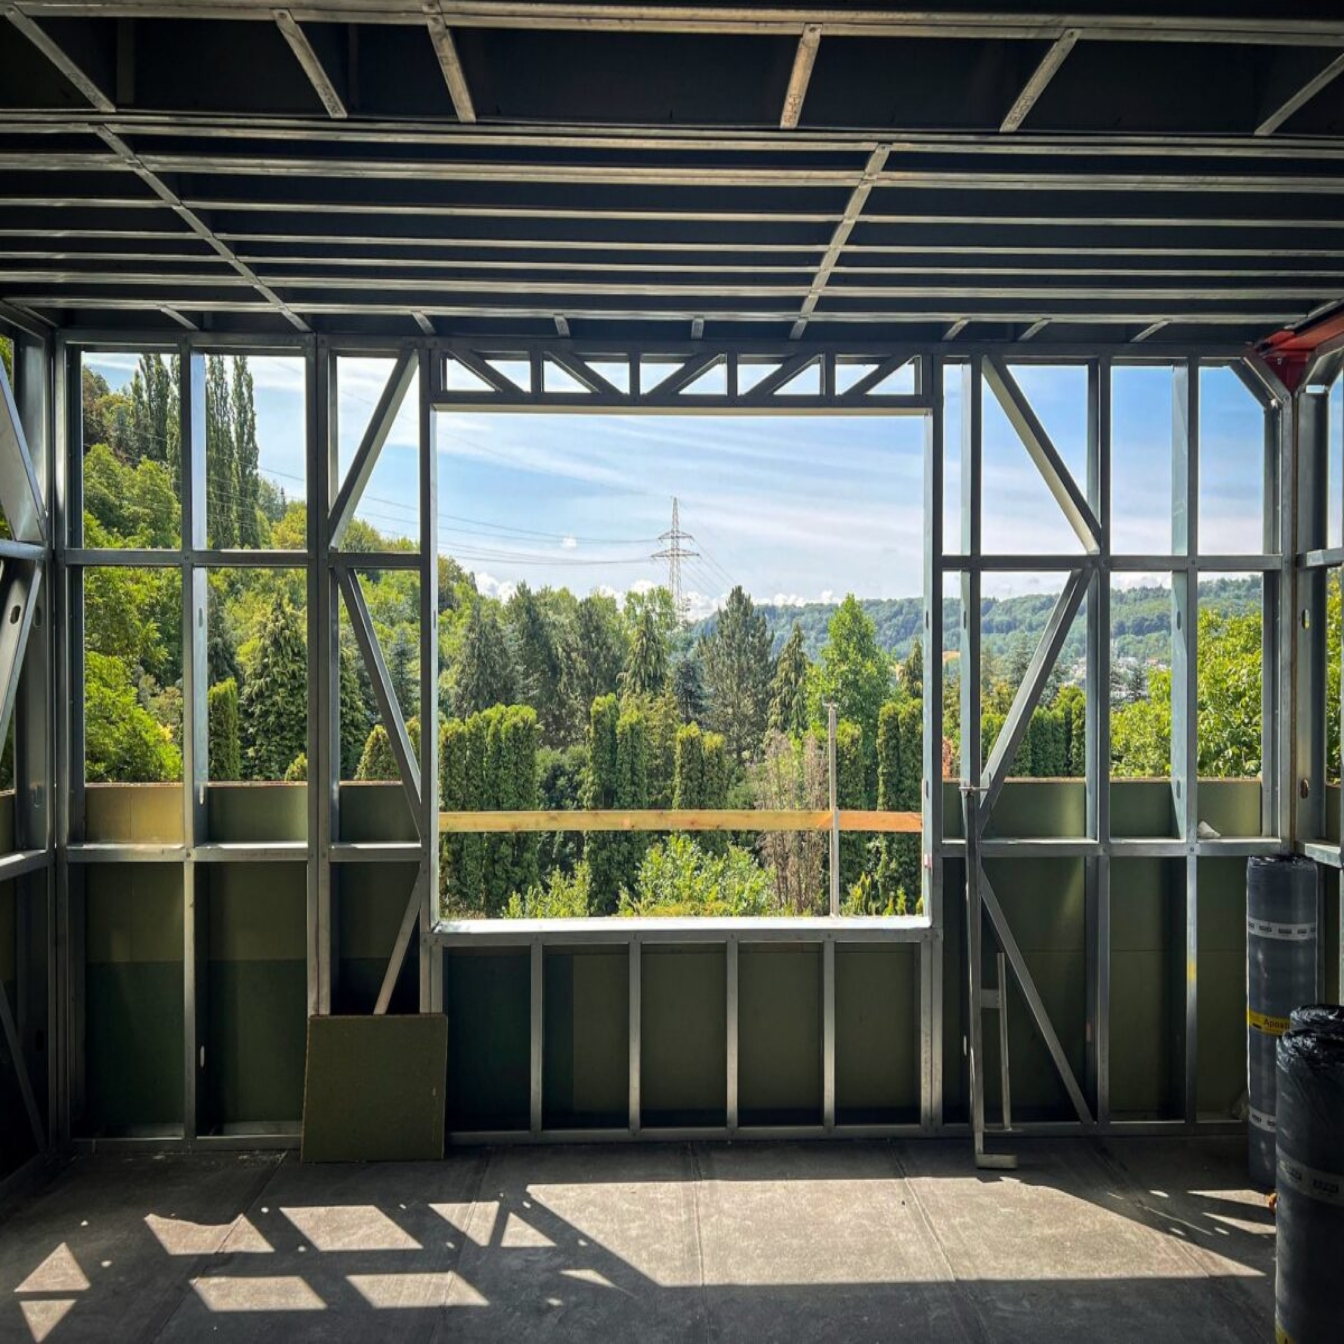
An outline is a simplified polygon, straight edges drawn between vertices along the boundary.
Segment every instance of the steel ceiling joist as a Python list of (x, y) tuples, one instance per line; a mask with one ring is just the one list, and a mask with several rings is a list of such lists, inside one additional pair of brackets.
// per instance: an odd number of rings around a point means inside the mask
[[(450, 26), (552, 30), (797, 36), (802, 26), (818, 25), (829, 35), (858, 37), (1052, 40), (1072, 27), (1087, 41), (1251, 43), (1265, 45), (1314, 46), (1344, 41), (1344, 21), (1334, 16), (1285, 22), (1280, 7), (1266, 4), (1257, 13), (1234, 15), (1153, 12), (1150, 6), (1132, 14), (1058, 11), (944, 11), (806, 6), (584, 3), (483, 0), (440, 0), (436, 8)], [(270, 19), (270, 4), (262, 0), (24, 0), (27, 13), (55, 17), (120, 15), (141, 18)], [(299, 21), (416, 24), (424, 23), (423, 0), (306, 0), (290, 7)]]

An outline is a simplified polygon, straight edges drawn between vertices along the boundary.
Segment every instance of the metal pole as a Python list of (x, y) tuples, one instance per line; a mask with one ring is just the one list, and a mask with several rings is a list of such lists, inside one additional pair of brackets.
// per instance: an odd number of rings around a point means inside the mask
[(840, 901), (840, 839), (837, 776), (837, 706), (830, 702), (827, 706), (828, 720), (828, 750), (829, 802), (831, 814), (830, 847), (829, 913), (832, 918), (838, 916)]

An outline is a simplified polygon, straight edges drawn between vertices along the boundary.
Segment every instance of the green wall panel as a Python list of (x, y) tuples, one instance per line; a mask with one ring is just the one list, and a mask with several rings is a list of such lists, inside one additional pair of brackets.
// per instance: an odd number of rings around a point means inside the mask
[[(349, 1014), (370, 1012), (375, 1005), (387, 968), (388, 961), (416, 878), (416, 864), (340, 864), (335, 877), (337, 918), (337, 978), (334, 1011)], [(418, 957), (412, 948), (401, 966), (389, 1010), (395, 1013), (419, 1011)]]
[(822, 950), (820, 946), (744, 945), (739, 948), (739, 1118), (742, 1125), (774, 1123), (819, 1123), (822, 1104)]
[(668, 947), (643, 947), (641, 967), (641, 1117), (643, 1126), (726, 1123), (726, 964), (724, 948)]
[(1111, 1115), (1117, 1119), (1174, 1118), (1183, 1108), (1184, 944), (1185, 859), (1127, 859), (1111, 861), (1111, 1004), (1110, 1075)]
[(340, 787), (340, 806), (341, 841), (346, 842), (377, 841), (416, 841), (418, 837), (406, 793), (399, 782), (345, 782)]
[(206, 961), (203, 985), (206, 1062), (203, 1078), (202, 1128), (242, 1127), (251, 1122), (296, 1122), (301, 1118), (305, 1059), (307, 1000), (306, 931), (306, 877), (304, 864), (215, 864), (205, 872), (197, 905), (205, 911)]
[(1232, 1119), (1247, 1088), (1246, 1041), (1246, 862), (1243, 858), (1200, 859), (1197, 932), (1198, 1044), (1198, 1074), (1197, 1105), (1201, 1118)]
[[(985, 869), (1031, 974), (1050, 1021), (1076, 1077), (1082, 1082), (1085, 1063), (1085, 982), (1084, 865), (1081, 859), (986, 860)], [(1008, 1018), (1013, 1116), (1022, 1120), (1075, 1118), (1072, 1103), (1010, 970), (1005, 969), (1009, 981)], [(1000, 1104), (1000, 1058), (998, 1025), (993, 1015), (985, 1015), (984, 1042), (987, 1114), (997, 1117)], [(984, 985), (995, 985), (997, 973), (991, 936), (984, 941)]]
[(89, 783), (85, 793), (86, 810), (85, 837), (91, 841), (181, 844), (183, 839), (183, 792), (180, 784), (99, 784)]
[(445, 1003), (449, 1024), (447, 1109), (449, 1130), (526, 1129), (529, 1123), (530, 1077), (530, 950), (526, 948), (453, 951), (445, 955)]
[(85, 994), (86, 1105), (79, 1132), (94, 1134), (116, 1133), (141, 1127), (181, 1126), (183, 1115), (183, 876), (179, 864), (91, 865), (86, 871), (85, 935), (86, 943)]
[(304, 841), (307, 833), (307, 784), (214, 783), (207, 788), (207, 836), (215, 843), (231, 843), (269, 841)]
[(906, 1123), (920, 1119), (919, 1072), (920, 1009), (919, 948), (909, 945), (838, 945), (835, 956), (836, 988), (836, 1114), (839, 1123)]
[(547, 949), (544, 965), (544, 1061), (543, 1082), (544, 1122), (547, 1128), (593, 1127), (624, 1127), (628, 1124), (629, 1034), (629, 955), (624, 945), (581, 950)]
[(1261, 807), (1262, 790), (1258, 781), (1226, 780), (1200, 780), (1197, 794), (1198, 820), (1207, 824), (1224, 837), (1254, 837), (1263, 834)]

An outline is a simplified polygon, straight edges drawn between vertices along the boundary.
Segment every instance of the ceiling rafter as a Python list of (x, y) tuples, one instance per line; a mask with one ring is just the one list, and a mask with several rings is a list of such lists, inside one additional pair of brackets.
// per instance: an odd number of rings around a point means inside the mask
[(799, 38), (780, 121), (780, 129), (793, 130), (799, 126), (803, 106), (815, 63), (823, 30), (820, 24), (805, 25)]
[(273, 11), (276, 23), (330, 117), (342, 121), (349, 116), (345, 103), (302, 27), (294, 18), (290, 10), (279, 8)]
[(1003, 120), (999, 130), (1003, 133), (1010, 133), (1018, 130), (1076, 44), (1081, 34), (1078, 28), (1068, 28), (1054, 41), (1044, 55)]
[(296, 313), (216, 236), (199, 214), (185, 204), (156, 173), (147, 168), (126, 142), (113, 132), (99, 127), (98, 134), (129, 170), (136, 174), (193, 232), (210, 246), (260, 294), (270, 306), (300, 331), (309, 332), (309, 325)]
[[(1284, 46), (1344, 45), (1344, 18), (1334, 14), (1285, 22), (1280, 7), (1266, 6), (1263, 14), (1244, 16), (1155, 11), (1147, 5), (1131, 13), (1114, 13), (1118, 6), (1079, 14), (1057, 10), (997, 12), (923, 9), (729, 4), (624, 4), (601, 0), (502, 3), (498, 0), (443, 0), (437, 7), (452, 27), (708, 34), (797, 35), (800, 24), (821, 24), (834, 36), (1027, 40), (1054, 39), (1067, 27), (1077, 27), (1088, 41), (1256, 44)], [(269, 0), (25, 0), (25, 8), (33, 14), (244, 19), (269, 19)], [(421, 0), (303, 0), (291, 7), (300, 21), (423, 23)]]
[(4, 7), (4, 15), (15, 28), (27, 38), (89, 103), (99, 113), (114, 113), (117, 107), (106, 92), (65, 51), (54, 39), (17, 4), (9, 4)]
[(451, 30), (443, 15), (441, 6), (427, 2), (424, 7), (425, 17), (431, 41), (448, 89), (458, 121), (464, 124), (473, 124), (478, 120), (469, 86)]
[(800, 339), (843, 252), (845, 246), (882, 172), (890, 152), (888, 146), (879, 146), (869, 156), (859, 180), (853, 189), (840, 221), (836, 226), (827, 250), (823, 256), (790, 332), (790, 340)]
[(1344, 50), (1320, 70), (1302, 83), (1276, 106), (1268, 110), (1256, 128), (1255, 135), (1262, 137), (1270, 136), (1291, 117), (1344, 72)]

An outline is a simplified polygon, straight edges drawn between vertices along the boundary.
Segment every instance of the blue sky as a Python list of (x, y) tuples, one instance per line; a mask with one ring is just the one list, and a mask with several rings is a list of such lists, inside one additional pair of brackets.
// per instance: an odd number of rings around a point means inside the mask
[[(506, 594), (517, 581), (619, 593), (666, 580), (666, 565), (649, 559), (670, 522), (672, 496), (680, 499), (681, 527), (695, 538), (683, 576), (693, 615), (710, 611), (737, 581), (759, 601), (825, 601), (851, 590), (865, 597), (910, 597), (921, 590), (923, 421), (919, 418), (510, 415), (438, 415), (440, 549), (461, 559), (484, 591)], [(1170, 372), (1164, 368), (1118, 368), (1113, 386), (1113, 524), (1117, 551), (1161, 553), (1170, 550)], [(1201, 549), (1242, 553), (1261, 549), (1263, 425), (1258, 407), (1230, 370), (1205, 370), (1202, 377)], [(1078, 543), (991, 395), (985, 392), (985, 551), (1031, 554), (1077, 551)], [(303, 365), (299, 359), (253, 356), (261, 467), (290, 496), (303, 492)], [(414, 535), (417, 488), (414, 384), (367, 489), (359, 515), (386, 533)], [(1066, 462), (1082, 481), (1086, 427), (1086, 375), (1082, 369), (1021, 365), (1015, 375)], [(341, 359), (339, 415), (342, 464), (348, 463), (382, 389), (391, 361)], [(961, 379), (954, 369), (948, 374), (946, 507), (948, 550), (957, 544)], [(1057, 575), (999, 575), (986, 583), (987, 596), (1059, 589)], [(102, 354), (88, 360), (115, 388), (129, 382), (135, 357)], [(1337, 533), (1340, 519), (1339, 387), (1335, 389), (1331, 520)]]

